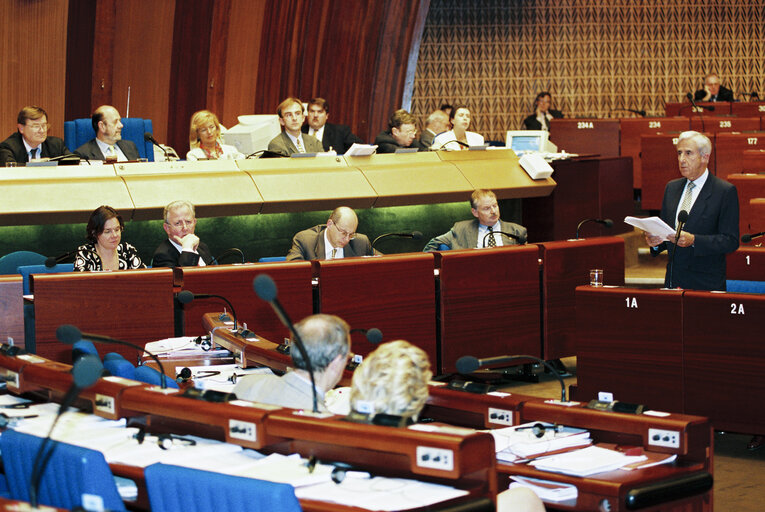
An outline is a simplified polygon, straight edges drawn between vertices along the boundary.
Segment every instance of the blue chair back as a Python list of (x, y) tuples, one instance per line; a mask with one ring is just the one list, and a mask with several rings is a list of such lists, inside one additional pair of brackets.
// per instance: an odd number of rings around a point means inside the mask
[(46, 261), (47, 257), (38, 253), (30, 251), (16, 251), (0, 257), (0, 274), (5, 275), (19, 273), (17, 267), (29, 265), (41, 265)]
[[(58, 442), (42, 477), (38, 495), (39, 503), (64, 509), (71, 509), (82, 506), (84, 497), (93, 496), (101, 496), (104, 508), (114, 511), (126, 511), (125, 507), (117, 489), (111, 470), (100, 452), (68, 444)], [(29, 501), (29, 484), (35, 457), (43, 439), (35, 436), (7, 429), (0, 437), (0, 446), (10, 497), (18, 500)]]
[(100, 359), (98, 352), (93, 342), (88, 340), (79, 340), (73, 344), (72, 349), (72, 362), (77, 361), (81, 357), (88, 354), (93, 355)]
[(441, 251), (446, 251), (451, 250), (451, 247), (446, 244), (439, 244), (438, 250)]
[(143, 382), (159, 386), (161, 385), (161, 379), (164, 378), (166, 383), (166, 387), (178, 389), (178, 385), (175, 380), (162, 374), (153, 368), (145, 365), (142, 365), (135, 368), (134, 379)]
[(136, 369), (135, 366), (124, 358), (107, 358), (105, 355), (103, 363), (104, 367), (111, 375), (133, 380), (137, 380), (135, 376)]
[(726, 292), (747, 293), (765, 294), (765, 281), (734, 280), (726, 280)]
[(274, 256), (272, 257), (263, 257), (259, 258), (259, 262), (279, 262), (286, 261), (286, 256)]
[(23, 293), (26, 295), (31, 294), (31, 286), (30, 275), (35, 274), (50, 273), (73, 272), (74, 263), (65, 263), (63, 264), (58, 264), (53, 267), (47, 267), (43, 264), (39, 265), (24, 265), (17, 268), (19, 274), (21, 274), (23, 279)]
[[(122, 139), (134, 141), (138, 149), (140, 157), (146, 158), (150, 161), (154, 161), (154, 157), (153, 146), (151, 142), (146, 142), (143, 137), (145, 132), (153, 133), (152, 121), (150, 119), (134, 118), (120, 118), (123, 125), (122, 134)], [(95, 133), (92, 127), (92, 122), (90, 118), (84, 118), (64, 122), (64, 135), (65, 143), (69, 150), (73, 152), (83, 144), (89, 141), (95, 137)]]
[(291, 485), (168, 465), (157, 463), (145, 468), (144, 473), (152, 512), (176, 512), (180, 510), (187, 512), (206, 512), (212, 510), (220, 510), (228, 512), (269, 512), (277, 510), (281, 512), (300, 512), (301, 508)]

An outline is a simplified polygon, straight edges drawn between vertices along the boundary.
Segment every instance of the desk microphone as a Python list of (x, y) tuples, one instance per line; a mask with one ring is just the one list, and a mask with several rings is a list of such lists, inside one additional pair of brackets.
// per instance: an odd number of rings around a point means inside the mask
[(63, 324), (56, 329), (56, 338), (63, 343), (72, 344), (84, 339), (99, 343), (111, 343), (130, 347), (147, 354), (156, 362), (161, 374), (160, 385), (161, 389), (166, 389), (166, 381), (167, 377), (162, 364), (158, 357), (153, 353), (146, 350), (145, 348), (133, 343), (101, 335), (81, 332), (76, 326), (68, 324)]
[(238, 333), (238, 329), (237, 316), (233, 304), (228, 299), (223, 296), (215, 294), (195, 294), (188, 290), (180, 291), (177, 296), (178, 301), (182, 304), (187, 304), (192, 302), (193, 300), (198, 299), (217, 298), (223, 300), (228, 305), (231, 310), (233, 317), (234, 326), (232, 330), (233, 332)]
[(459, 144), (460, 146), (469, 148), (471, 146), (470, 145), (461, 141), (454, 139), (455, 140), (448, 141), (442, 144), (437, 150), (441, 150), (445, 148), (448, 144), (455, 143)]
[(375, 238), (371, 245), (373, 249), (377, 242), (381, 240), (389, 237), (402, 238), (410, 238), (414, 240), (418, 240), (422, 238), (422, 232), (418, 231), (414, 231), (410, 232), (390, 233), (383, 234)]
[(481, 359), (471, 356), (464, 356), (458, 359), (456, 363), (457, 371), (462, 374), (469, 374), (485, 366), (504, 364), (526, 359), (530, 359), (542, 364), (559, 380), (561, 387), (561, 401), (566, 403), (566, 393), (564, 380), (557, 370), (545, 360), (529, 355), (517, 355), (513, 356), (499, 356)]
[(238, 254), (241, 260), (241, 263), (244, 264), (245, 262), (245, 257), (242, 250), (235, 248), (230, 248), (225, 251), (217, 257), (213, 258), (213, 264), (219, 264), (219, 261), (225, 257), (234, 254)]
[(670, 257), (670, 261), (669, 288), (671, 289), (675, 288), (673, 282), (673, 278), (674, 262), (675, 256), (677, 249), (677, 242), (683, 227), (686, 222), (687, 222), (689, 214), (686, 210), (681, 210), (678, 215), (678, 221), (677, 219), (678, 226), (676, 232), (674, 248)]
[(505, 232), (499, 231), (488, 231), (484, 237), (483, 236), (482, 247), (485, 248), (487, 239), (491, 234), (495, 234), (503, 235), (507, 237), (516, 241), (518, 245), (522, 245), (526, 243), (526, 239), (517, 235)]
[(174, 149), (165, 146), (159, 143), (153, 136), (150, 132), (144, 132), (144, 140), (151, 143), (159, 148), (163, 153), (166, 161), (170, 161), (172, 159), (178, 159), (178, 156)]
[(350, 333), (358, 332), (366, 336), (367, 341), (374, 345), (381, 343), (383, 339), (383, 334), (381, 330), (373, 327), (374, 328), (366, 329), (358, 328), (350, 330)]
[(273, 279), (267, 274), (260, 274), (253, 280), (253, 285), (255, 292), (260, 299), (269, 303), (284, 326), (288, 328), (292, 335), (295, 343), (306, 365), (306, 369), (310, 376), (312, 386), (313, 412), (318, 413), (318, 404), (314, 372), (313, 367), (303, 342), (286, 312), (280, 303), (277, 298), (277, 286)]
[(760, 232), (758, 233), (750, 234), (746, 234), (742, 235), (741, 240), (742, 243), (749, 243), (751, 240), (759, 237), (765, 235), (765, 232)]
[(582, 225), (588, 222), (595, 222), (601, 224), (607, 228), (613, 227), (613, 220), (608, 218), (602, 219), (591, 218), (589, 219), (585, 219), (580, 222), (577, 226), (575, 236), (576, 239), (579, 239), (579, 231)]
[(59, 263), (64, 262), (68, 260), (73, 256), (77, 254), (78, 250), (73, 250), (54, 257), (53, 256), (49, 257), (45, 260), (45, 267), (49, 268), (53, 268)]
[[(53, 431), (58, 421), (63, 414), (72, 404), (82, 390), (91, 386), (102, 376), (103, 366), (96, 355), (85, 355), (72, 365), (72, 383), (62, 400), (60, 407), (47, 435), (43, 440), (35, 456), (34, 462), (29, 484), (30, 503), (33, 510), (37, 510), (38, 504), (38, 493), (42, 476), (51, 457), (57, 445), (57, 441), (51, 439)], [(46, 454), (45, 449), (49, 443), (53, 443)]]

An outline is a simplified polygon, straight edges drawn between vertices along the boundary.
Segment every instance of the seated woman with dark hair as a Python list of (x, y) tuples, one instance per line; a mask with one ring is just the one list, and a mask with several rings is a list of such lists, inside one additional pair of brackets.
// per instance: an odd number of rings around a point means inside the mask
[(135, 247), (125, 242), (121, 242), (121, 237), (124, 226), (123, 220), (116, 210), (109, 206), (102, 205), (94, 210), (90, 217), (86, 229), (88, 243), (78, 247), (74, 265), (74, 271), (92, 271), (136, 269), (145, 267)]

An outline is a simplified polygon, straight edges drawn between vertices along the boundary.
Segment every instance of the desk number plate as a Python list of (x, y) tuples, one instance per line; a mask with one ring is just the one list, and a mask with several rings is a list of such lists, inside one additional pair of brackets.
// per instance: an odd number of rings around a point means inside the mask
[(251, 422), (247, 422), (238, 420), (230, 419), (229, 422), (229, 436), (232, 438), (253, 442), (257, 442), (256, 428), (255, 424)]

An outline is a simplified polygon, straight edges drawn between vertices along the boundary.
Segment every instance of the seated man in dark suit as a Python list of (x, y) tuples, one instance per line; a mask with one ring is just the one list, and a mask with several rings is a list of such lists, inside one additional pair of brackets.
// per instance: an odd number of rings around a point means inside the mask
[(450, 129), (449, 117), (443, 110), (435, 110), (427, 117), (425, 130), (422, 131), (420, 138), (420, 142), (426, 147), (431, 147), (435, 138), (437, 135)]
[(196, 223), (195, 210), (194, 205), (187, 201), (179, 200), (168, 204), (164, 210), (164, 222), (163, 227), (168, 236), (158, 247), (154, 252), (152, 266), (157, 267), (202, 266), (213, 264), (214, 260), (207, 246), (194, 234)]
[(428, 148), (421, 143), (419, 139), (416, 139), (416, 118), (406, 110), (400, 109), (393, 113), (389, 121), (389, 129), (378, 134), (373, 143), (378, 146), (376, 153), (395, 153), (397, 149), (410, 148), (414, 148), (420, 151), (426, 151)]
[(307, 108), (308, 112), (307, 124), (302, 126), (302, 133), (311, 135), (322, 142), (324, 151), (334, 150), (339, 155), (343, 154), (355, 143), (363, 144), (363, 141), (351, 132), (350, 127), (346, 125), (328, 123), (328, 102), (322, 98), (314, 98), (309, 101)]
[(720, 85), (720, 78), (714, 73), (710, 73), (705, 77), (704, 88), (696, 91), (694, 95), (694, 100), (697, 101), (722, 102), (730, 102), (734, 101), (734, 95), (732, 91)]
[(726, 254), (735, 251), (739, 244), (739, 207), (737, 191), (733, 185), (712, 175), (707, 168), (711, 153), (711, 142), (705, 135), (694, 131), (687, 131), (680, 134), (676, 146), (680, 173), (683, 177), (669, 182), (665, 189), (660, 217), (670, 226), (676, 226), (680, 211), (687, 211), (688, 218), (679, 237), (669, 236), (669, 241), (663, 241), (662, 237), (646, 233), (645, 239), (655, 257), (665, 249), (678, 252), (668, 261), (664, 287), (679, 287), (684, 289), (725, 291), (726, 287)]
[(122, 139), (121, 131), (123, 127), (119, 113), (113, 106), (103, 105), (96, 109), (92, 116), (92, 126), (97, 136), (76, 149), (75, 153), (84, 158), (91, 160), (124, 161), (140, 159), (138, 149), (134, 142)]
[[(423, 250), (427, 252), (438, 251), (441, 244), (447, 245), (450, 249), (462, 249), (479, 248), (518, 244), (525, 244), (527, 239), (527, 232), (526, 228), (516, 223), (501, 221), (496, 195), (490, 190), (478, 189), (473, 192), (470, 199), (471, 211), (475, 219), (456, 222), (449, 232), (431, 239)], [(512, 235), (511, 237), (501, 233)]]
[[(320, 314), (307, 317), (296, 324), (295, 329), (303, 342), (313, 370), (317, 395), (317, 406), (319, 411), (326, 411), (324, 400), (325, 393), (336, 386), (341, 378), (349, 356), (351, 340), (348, 324), (340, 318), (333, 315)], [(240, 399), (298, 409), (313, 410), (313, 395), (310, 375), (300, 351), (293, 344), (289, 352), (295, 368), (281, 376), (270, 374), (260, 374), (243, 377), (237, 383), (233, 393)]]
[(47, 135), (49, 126), (46, 111), (37, 106), (24, 106), (17, 116), (17, 132), (11, 135), (0, 144), (0, 164), (3, 165), (8, 162), (26, 163), (33, 159), (50, 158), (71, 154), (65, 145), (62, 139)]
[(277, 108), (277, 113), (279, 117), (279, 122), (283, 129), (281, 133), (269, 142), (268, 151), (287, 157), (297, 153), (318, 153), (324, 151), (322, 143), (314, 137), (301, 132), (301, 128), (305, 119), (302, 102), (297, 98), (286, 98)]
[(292, 246), (286, 257), (286, 261), (301, 260), (317, 260), (334, 259), (361, 256), (371, 256), (373, 252), (370, 241), (366, 235), (355, 233), (358, 226), (358, 219), (354, 211), (347, 207), (338, 207), (332, 213), (325, 226), (319, 225), (299, 232), (294, 236)]

